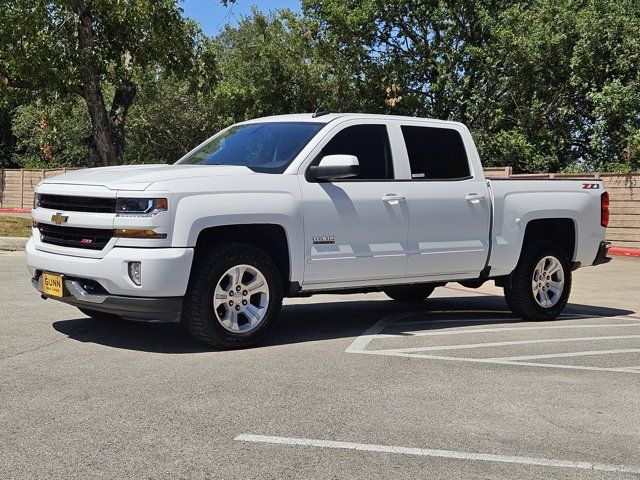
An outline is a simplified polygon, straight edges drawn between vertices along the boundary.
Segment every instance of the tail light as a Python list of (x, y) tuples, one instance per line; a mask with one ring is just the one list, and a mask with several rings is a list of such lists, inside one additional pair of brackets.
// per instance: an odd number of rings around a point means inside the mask
[(605, 192), (601, 194), (601, 226), (607, 228), (609, 223), (609, 203), (610, 205), (609, 194)]

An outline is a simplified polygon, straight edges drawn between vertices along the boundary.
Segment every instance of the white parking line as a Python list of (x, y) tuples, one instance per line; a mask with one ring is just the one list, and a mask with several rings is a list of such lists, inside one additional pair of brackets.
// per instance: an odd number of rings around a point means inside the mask
[[(561, 325), (547, 326), (525, 327), (503, 327), (491, 328), (473, 329), (457, 330), (435, 331), (401, 332), (401, 336), (433, 336), (454, 335), (469, 334), (502, 332), (547, 330), (566, 329), (584, 329), (599, 328), (640, 327), (640, 323), (628, 323), (626, 324), (608, 324), (586, 325)], [(397, 337), (399, 334), (380, 334), (378, 338), (391, 337)]]
[(381, 353), (373, 350), (371, 351), (360, 352), (375, 355), (380, 354), (382, 355), (403, 357), (461, 362), (495, 364), (503, 365), (526, 366), (559, 369), (595, 371), (625, 373), (633, 373), (640, 374), (640, 370), (628, 367), (601, 367), (576, 365), (554, 364), (540, 363), (521, 361), (495, 359), (473, 358), (457, 357), (438, 355), (429, 355), (417, 353)]
[[(632, 353), (636, 353), (640, 352), (640, 348), (633, 349), (604, 350), (592, 351), (583, 351), (535, 355), (518, 356), (506, 357), (496, 357), (488, 360), (529, 360), (542, 359), (561, 358), (585, 356), (592, 356), (612, 354)], [(624, 367), (627, 369), (634, 369), (629, 367)]]
[(246, 434), (240, 434), (233, 440), (245, 442), (313, 447), (371, 452), (454, 459), (473, 461), (492, 462), (561, 468), (640, 474), (640, 467), (558, 459), (482, 453), (434, 449), (428, 449), (398, 446), (359, 443), (303, 438)]
[[(633, 322), (628, 324), (570, 325), (564, 325), (525, 327), (500, 327), (480, 329), (466, 329), (462, 330), (454, 329), (438, 331), (418, 332), (402, 332), (402, 334), (386, 334), (382, 333), (387, 326), (425, 323), (427, 325), (435, 323), (481, 323), (492, 319), (468, 319), (464, 320), (448, 319), (408, 322), (408, 318), (423, 314), (423, 312), (414, 312), (394, 315), (381, 319), (370, 327), (350, 344), (344, 352), (349, 353), (416, 358), (447, 361), (539, 367), (545, 368), (624, 373), (640, 374), (640, 367), (602, 367), (528, 362), (526, 359), (515, 360), (509, 357), (487, 358), (469, 358), (440, 355), (431, 355), (420, 352), (443, 351), (513, 345), (522, 345), (540, 343), (550, 343), (607, 340), (619, 340), (633, 338), (640, 338), (640, 335), (584, 337), (484, 343), (463, 345), (450, 345), (430, 347), (417, 347), (379, 350), (367, 349), (368, 345), (376, 338), (402, 338), (413, 335), (418, 336), (457, 335), (474, 330), (476, 333), (524, 330), (534, 330), (570, 328), (586, 328), (631, 327), (640, 326), (640, 320), (627, 316), (607, 317), (612, 320), (623, 320)], [(603, 355), (621, 353), (618, 348), (607, 351), (601, 351)], [(590, 315), (578, 314), (573, 315), (579, 318), (594, 318)], [(565, 320), (569, 318), (563, 316), (559, 320)], [(520, 322), (524, 320), (518, 319), (514, 321)]]
[(604, 336), (582, 337), (543, 339), (513, 341), (495, 342), (487, 342), (472, 344), (450, 345), (444, 345), (425, 347), (417, 347), (394, 349), (375, 350), (380, 354), (389, 353), (404, 353), (434, 351), (444, 351), (493, 347), (550, 343), (559, 343), (585, 341), (593, 341), (612, 340), (640, 338), (640, 335), (623, 335), (619, 336)]

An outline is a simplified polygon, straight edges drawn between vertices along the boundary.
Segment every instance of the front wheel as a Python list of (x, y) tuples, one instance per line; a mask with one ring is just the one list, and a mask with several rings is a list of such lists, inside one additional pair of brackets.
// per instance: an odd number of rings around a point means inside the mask
[(409, 286), (402, 286), (385, 289), (384, 293), (392, 299), (404, 303), (422, 303), (431, 295), (435, 288), (435, 286), (429, 285), (411, 285)]
[(524, 247), (522, 255), (515, 270), (511, 276), (511, 281), (504, 287), (504, 291), (507, 303), (512, 311), (517, 315), (528, 320), (551, 320), (559, 316), (566, 307), (570, 293), (572, 280), (572, 274), (569, 260), (565, 252), (554, 244), (547, 241), (540, 241)]
[(273, 325), (282, 305), (283, 290), (281, 277), (277, 267), (267, 254), (252, 245), (234, 243), (214, 246), (210, 250), (200, 253), (194, 263), (192, 274), (184, 300), (181, 320), (191, 335), (203, 342), (218, 349), (225, 349), (245, 347), (256, 344), (265, 337)]

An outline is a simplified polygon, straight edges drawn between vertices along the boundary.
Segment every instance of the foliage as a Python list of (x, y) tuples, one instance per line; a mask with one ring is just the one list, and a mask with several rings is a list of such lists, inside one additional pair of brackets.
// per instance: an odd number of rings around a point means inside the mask
[(344, 100), (350, 87), (350, 80), (340, 68), (342, 59), (338, 53), (325, 50), (326, 46), (313, 37), (318, 26), (313, 22), (285, 10), (267, 15), (254, 10), (252, 16), (240, 19), (237, 27), (228, 26), (205, 47), (216, 52), (216, 63), (218, 82), (211, 98), (215, 109), (219, 114), (219, 124), (224, 125), (249, 118), (270, 115), (309, 112), (321, 107), (339, 110), (344, 107)]
[(127, 163), (173, 163), (209, 136), (220, 125), (215, 125), (215, 115), (206, 99), (186, 82), (173, 77), (166, 77), (145, 85), (140, 91), (137, 100), (130, 111), (126, 138), (127, 148)]
[[(87, 65), (95, 69), (106, 104), (114, 105), (128, 87), (133, 96), (122, 117), (122, 139), (128, 163), (173, 162), (209, 135), (231, 123), (258, 116), (312, 111), (321, 106), (333, 111), (361, 111), (429, 117), (461, 121), (470, 127), (486, 165), (512, 165), (516, 172), (598, 170), (632, 171), (640, 169), (640, 11), (635, 0), (315, 0), (303, 0), (302, 15), (287, 10), (265, 13), (255, 11), (212, 38), (203, 37), (196, 26), (181, 17), (175, 0), (95, 0), (89, 3), (98, 41), (86, 56), (79, 53), (74, 8), (82, 1), (0, 0), (0, 27), (8, 40), (0, 46), (0, 75), (8, 85), (0, 89), (0, 155), (24, 165), (99, 164), (100, 156), (91, 153), (96, 138), (95, 119), (84, 111), (87, 100), (72, 96), (83, 92)], [(38, 119), (47, 117), (47, 129), (39, 129)], [(49, 148), (52, 156), (43, 155), (43, 145)], [(21, 81), (32, 86), (18, 89)]]
[(575, 0), (502, 1), (481, 0), (434, 2), (395, 0), (303, 0), (305, 13), (319, 22), (324, 40), (347, 52), (355, 72), (365, 81), (369, 98), (379, 99), (374, 110), (463, 121), (472, 129), (482, 156), (487, 164), (514, 166), (515, 171), (557, 171), (570, 168), (603, 169), (638, 169), (638, 139), (639, 106), (637, 102), (639, 88), (640, 10), (634, 0)]
[[(0, 0), (0, 29), (3, 33), (3, 40), (0, 44), (0, 74), (3, 86), (0, 90), (0, 105), (13, 95), (25, 96), (24, 89), (32, 96), (57, 98), (78, 95), (85, 100), (92, 126), (90, 147), (92, 156), (105, 164), (117, 164), (123, 160), (125, 118), (137, 92), (134, 77), (150, 69), (184, 72), (191, 70), (197, 30), (194, 23), (183, 18), (175, 0)], [(103, 88), (106, 83), (114, 87), (109, 99), (105, 100)]]
[(85, 105), (79, 99), (45, 102), (38, 100), (18, 107), (13, 119), (13, 130), (18, 140), (12, 157), (13, 162), (24, 168), (53, 168), (75, 166), (91, 166), (88, 145), (90, 130), (90, 123)]

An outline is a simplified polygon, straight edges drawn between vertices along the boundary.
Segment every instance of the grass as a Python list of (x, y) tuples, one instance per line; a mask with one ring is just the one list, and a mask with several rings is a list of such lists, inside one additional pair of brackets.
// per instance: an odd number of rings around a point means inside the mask
[(28, 237), (31, 233), (32, 220), (29, 218), (24, 218), (4, 215), (0, 215), (0, 237)]

